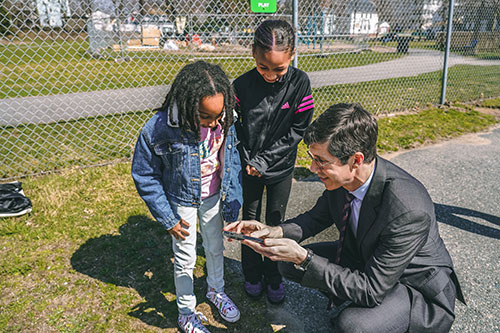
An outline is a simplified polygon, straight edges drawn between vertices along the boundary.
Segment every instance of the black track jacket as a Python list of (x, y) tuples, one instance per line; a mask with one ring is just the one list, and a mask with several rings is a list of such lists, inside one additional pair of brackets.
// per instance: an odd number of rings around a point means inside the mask
[(302, 140), (304, 132), (311, 121), (314, 109), (314, 105), (309, 78), (305, 72), (290, 66), (287, 72), (277, 83), (267, 83), (255, 68), (237, 78), (233, 83), (236, 96), (236, 111), (238, 115), (238, 119), (235, 125), (240, 144), (238, 146), (242, 163), (243, 173), (247, 175), (245, 169), (248, 164), (254, 167), (262, 174), (261, 180), (268, 184), (276, 183), (285, 178), (293, 171), (296, 159), (298, 143)]

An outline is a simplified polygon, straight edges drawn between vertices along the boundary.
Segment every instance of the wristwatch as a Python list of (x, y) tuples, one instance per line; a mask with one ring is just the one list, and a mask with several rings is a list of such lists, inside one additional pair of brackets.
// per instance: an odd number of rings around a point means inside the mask
[(307, 250), (307, 254), (306, 258), (302, 263), (298, 264), (294, 264), (294, 267), (298, 270), (303, 271), (305, 272), (310, 264), (311, 261), (314, 254), (312, 250), (310, 249), (305, 249)]

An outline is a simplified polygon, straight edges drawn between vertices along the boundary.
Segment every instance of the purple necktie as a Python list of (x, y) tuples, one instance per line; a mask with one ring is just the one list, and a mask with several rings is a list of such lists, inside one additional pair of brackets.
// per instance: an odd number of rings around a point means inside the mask
[(339, 239), (335, 263), (338, 264), (340, 263), (341, 253), (344, 238), (347, 224), (348, 224), (349, 219), (351, 211), (351, 207), (350, 204), (351, 202), (354, 198), (354, 196), (348, 192), (346, 192), (345, 201), (345, 203), (343, 209), (342, 220), (339, 226)]

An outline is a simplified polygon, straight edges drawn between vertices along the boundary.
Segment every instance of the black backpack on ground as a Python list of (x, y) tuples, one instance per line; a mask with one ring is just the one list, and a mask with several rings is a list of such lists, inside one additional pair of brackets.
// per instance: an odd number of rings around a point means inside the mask
[(0, 184), (0, 217), (10, 217), (23, 215), (32, 211), (32, 205), (30, 200), (24, 194), (22, 187), (22, 183), (17, 181), (9, 183)]

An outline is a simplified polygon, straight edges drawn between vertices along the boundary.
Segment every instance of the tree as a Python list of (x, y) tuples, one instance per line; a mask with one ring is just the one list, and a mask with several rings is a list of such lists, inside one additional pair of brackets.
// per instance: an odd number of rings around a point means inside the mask
[(7, 11), (4, 6), (4, 1), (0, 0), (0, 35), (3, 36), (7, 34), (10, 30), (10, 25), (11, 25), (9, 17)]
[(424, 4), (429, 0), (403, 0), (399, 1), (387, 0), (374, 0), (379, 18), (381, 22), (388, 22), (393, 30), (397, 28), (414, 30), (416, 29), (420, 29), (423, 23), (423, 16)]

